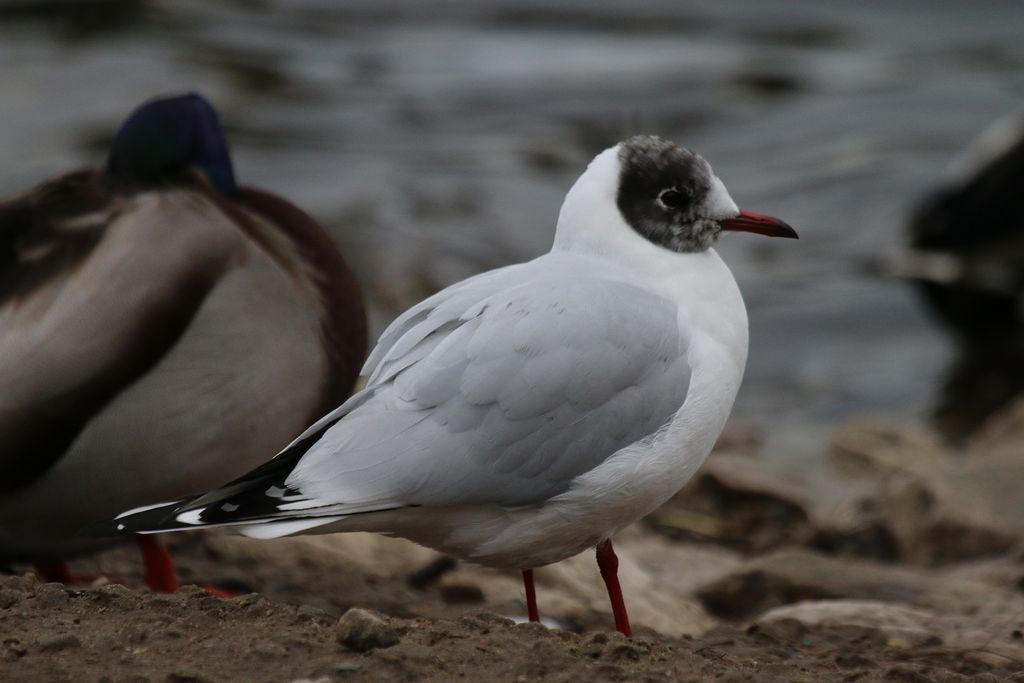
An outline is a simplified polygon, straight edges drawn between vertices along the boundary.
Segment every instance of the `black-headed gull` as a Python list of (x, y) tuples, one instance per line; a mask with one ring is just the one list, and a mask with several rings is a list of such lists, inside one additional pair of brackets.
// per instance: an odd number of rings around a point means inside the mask
[(711, 246), (725, 230), (796, 238), (794, 230), (778, 219), (740, 210), (702, 157), (659, 138), (639, 135), (600, 153), (570, 190), (560, 211), (552, 251), (534, 260), (484, 273), (449, 287), (405, 312), (386, 329), (365, 365), (367, 387), (309, 428), (273, 460), (226, 486), (194, 498), (125, 513), (114, 522), (118, 530), (146, 532), (230, 524), (251, 537), (271, 538), (300, 533), (371, 531), (402, 537), (477, 564), (523, 570), (530, 618), (538, 619), (531, 570), (595, 547), (619, 631), (631, 633), (617, 578), (611, 536), (671, 498), (703, 463), (725, 423), (740, 384), (747, 353), (747, 319), (742, 297), (730, 272)]
[[(340, 254), (317, 222), (286, 201), (266, 192), (236, 184), (226, 142), (215, 111), (200, 95), (188, 94), (149, 101), (130, 115), (115, 137), (106, 169), (83, 169), (50, 180), (33, 190), (0, 203), (0, 562), (33, 562), (46, 580), (75, 581), (64, 559), (104, 545), (76, 534), (84, 523), (105, 521), (127, 507), (178, 497), (236, 478), (266, 459), (259, 454), (284, 446), (299, 430), (350, 395), (366, 350), (366, 324), (361, 293)], [(157, 590), (172, 591), (178, 583), (171, 558), (152, 538), (141, 538), (148, 585)]]

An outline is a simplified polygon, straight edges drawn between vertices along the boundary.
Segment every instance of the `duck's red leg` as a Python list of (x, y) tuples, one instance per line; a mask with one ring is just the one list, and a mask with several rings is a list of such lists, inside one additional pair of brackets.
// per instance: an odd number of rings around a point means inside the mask
[(36, 562), (34, 565), (35, 572), (44, 582), (71, 583), (75, 583), (70, 567), (66, 561), (58, 560), (56, 561)]
[(533, 573), (533, 569), (526, 569), (522, 571), (526, 596), (528, 617), (530, 622), (540, 622), (535, 590)]
[[(148, 587), (155, 592), (168, 593), (175, 593), (179, 588), (179, 580), (174, 560), (170, 553), (151, 535), (138, 534), (135, 538), (142, 553), (145, 570), (145, 581)], [(202, 584), (202, 588), (213, 596), (226, 599), (238, 597), (238, 593), (209, 584)]]
[(616, 629), (627, 637), (632, 638), (632, 633), (620, 585), (617, 577), (618, 559), (613, 549), (610, 539), (598, 544), (596, 549), (597, 559), (601, 575), (605, 583), (612, 607)]
[(156, 541), (151, 535), (135, 535), (137, 544), (142, 554), (145, 571), (145, 582), (148, 587), (155, 592), (166, 593), (174, 593), (180, 588), (175, 564), (171, 554)]
[[(174, 593), (180, 588), (175, 563), (170, 553), (158, 543), (156, 539), (149, 535), (136, 535), (136, 541), (143, 558), (145, 583), (153, 592)], [(119, 577), (102, 574), (81, 574), (73, 572), (66, 561), (47, 561), (34, 563), (35, 571), (43, 581), (82, 585), (91, 584), (101, 579), (111, 583), (127, 585), (126, 581)], [(211, 585), (203, 585), (204, 590), (217, 597), (226, 598), (238, 597), (237, 593)]]

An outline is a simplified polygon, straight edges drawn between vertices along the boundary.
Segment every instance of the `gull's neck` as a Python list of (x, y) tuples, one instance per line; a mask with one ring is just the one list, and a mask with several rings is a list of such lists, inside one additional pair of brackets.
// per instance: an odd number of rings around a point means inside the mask
[(635, 241), (646, 241), (627, 226), (615, 201), (619, 180), (618, 145), (604, 151), (593, 160), (567, 193), (559, 214), (552, 251), (564, 251), (604, 256), (614, 256), (619, 249)]

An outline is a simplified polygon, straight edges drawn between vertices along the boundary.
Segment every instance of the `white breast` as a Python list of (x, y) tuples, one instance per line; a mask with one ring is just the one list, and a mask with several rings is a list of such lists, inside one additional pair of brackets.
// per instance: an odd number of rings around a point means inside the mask
[[(680, 321), (690, 342), (685, 354), (693, 372), (687, 398), (671, 420), (655, 435), (620, 450), (596, 468), (577, 478), (570, 490), (540, 505), (510, 510), (496, 506), (465, 506), (431, 509), (429, 516), (416, 509), (391, 511), (374, 517), (371, 527), (363, 527), (363, 521), (353, 518), (322, 530), (385, 530), (440, 550), (488, 566), (522, 568), (541, 566), (565, 559), (591, 547), (654, 510), (676, 493), (703, 464), (727, 419), (741, 381), (747, 353), (747, 320), (744, 305), (731, 274), (713, 250), (700, 254), (655, 253), (643, 280), (679, 303)], [(681, 255), (686, 265), (680, 268)]]
[(732, 276), (713, 250), (702, 255), (707, 256), (705, 285), (716, 284), (714, 292), (693, 278), (703, 267), (676, 278), (675, 284), (691, 287), (680, 306), (681, 324), (688, 325), (692, 341), (688, 354), (693, 374), (686, 400), (669, 423), (656, 436), (620, 450), (600, 466), (576, 479), (571, 490), (535, 510), (524, 510), (510, 516), (512, 521), (499, 533), (483, 537), (472, 558), (482, 563), (520, 567), (539, 566), (570, 557), (592, 546), (653, 511), (680, 490), (705, 461), (727, 420), (741, 382), (747, 354), (747, 321), (745, 308)]

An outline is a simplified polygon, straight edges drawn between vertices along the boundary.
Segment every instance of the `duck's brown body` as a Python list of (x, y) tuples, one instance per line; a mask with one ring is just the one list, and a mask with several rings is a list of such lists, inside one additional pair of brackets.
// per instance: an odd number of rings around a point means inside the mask
[(125, 192), (114, 189), (100, 171), (84, 171), (59, 178), (28, 194), (0, 204), (0, 560), (8, 562), (62, 558), (97, 548), (97, 540), (77, 536), (78, 529), (131, 507), (172, 499), (220, 485), (259, 464), (350, 393), (365, 352), (366, 326), (360, 291), (335, 246), (311, 218), (285, 201), (261, 191), (242, 188), (227, 199), (196, 172), (190, 182), (159, 190)]

